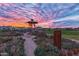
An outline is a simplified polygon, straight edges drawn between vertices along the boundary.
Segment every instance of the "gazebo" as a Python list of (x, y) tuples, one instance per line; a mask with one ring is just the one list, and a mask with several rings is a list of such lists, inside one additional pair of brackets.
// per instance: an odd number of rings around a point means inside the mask
[(33, 20), (35, 19), (30, 19), (32, 20), (27, 22), (31, 28), (35, 28), (35, 24), (39, 23)]
[[(55, 29), (54, 34), (54, 39), (53, 37), (54, 42), (54, 46), (59, 47), (57, 48), (61, 49), (61, 30), (59, 30)], [(27, 22), (31, 28), (35, 28), (35, 24), (39, 23), (33, 20), (35, 19), (31, 19), (31, 20)]]

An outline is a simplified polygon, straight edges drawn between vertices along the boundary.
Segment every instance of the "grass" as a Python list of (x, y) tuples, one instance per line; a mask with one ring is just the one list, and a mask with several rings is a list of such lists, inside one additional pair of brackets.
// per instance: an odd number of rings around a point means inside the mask
[(79, 30), (62, 30), (62, 37), (64, 38), (75, 39), (79, 40)]
[[(62, 33), (62, 37), (65, 38), (71, 39), (75, 39), (79, 40), (79, 30), (74, 30), (70, 29), (72, 30), (65, 29), (61, 29)], [(53, 35), (54, 29), (48, 29), (46, 30), (47, 34), (49, 34)]]
[(79, 35), (63, 35), (62, 37), (64, 38), (73, 39), (79, 40)]

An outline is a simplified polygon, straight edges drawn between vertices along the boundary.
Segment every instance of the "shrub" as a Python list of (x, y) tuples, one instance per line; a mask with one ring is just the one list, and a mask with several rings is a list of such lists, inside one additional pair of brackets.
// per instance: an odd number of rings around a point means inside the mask
[(47, 48), (43, 47), (37, 47), (34, 52), (36, 56), (58, 56), (59, 54), (59, 49), (57, 47), (49, 45)]

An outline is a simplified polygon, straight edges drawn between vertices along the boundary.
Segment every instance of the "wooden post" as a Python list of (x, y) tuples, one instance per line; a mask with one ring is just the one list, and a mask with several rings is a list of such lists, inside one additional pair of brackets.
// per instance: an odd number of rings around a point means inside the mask
[(60, 30), (56, 30), (55, 32), (54, 30), (54, 46), (55, 46), (60, 49), (61, 49), (61, 31)]

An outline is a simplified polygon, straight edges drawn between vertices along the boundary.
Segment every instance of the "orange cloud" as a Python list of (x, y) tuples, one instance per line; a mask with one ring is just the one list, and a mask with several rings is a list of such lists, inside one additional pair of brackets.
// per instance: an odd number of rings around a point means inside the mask
[(0, 21), (0, 26), (9, 26), (20, 27), (29, 27), (29, 24), (28, 23), (24, 23), (16, 22), (5, 22), (1, 23)]
[(29, 27), (29, 24), (25, 22), (27, 22), (27, 19), (21, 18), (13, 18), (15, 19), (11, 18), (4, 18), (0, 17), (0, 26), (8, 26), (21, 27)]

